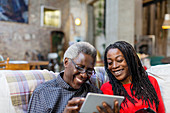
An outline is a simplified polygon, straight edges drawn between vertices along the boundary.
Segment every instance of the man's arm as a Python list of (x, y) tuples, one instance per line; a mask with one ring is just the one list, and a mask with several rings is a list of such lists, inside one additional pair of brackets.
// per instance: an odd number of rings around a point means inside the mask
[(46, 112), (44, 110), (43, 103), (40, 103), (44, 100), (42, 100), (37, 92), (34, 92), (31, 97), (30, 99), (28, 108), (27, 113), (35, 113), (39, 112), (40, 113), (41, 112), (42, 113)]

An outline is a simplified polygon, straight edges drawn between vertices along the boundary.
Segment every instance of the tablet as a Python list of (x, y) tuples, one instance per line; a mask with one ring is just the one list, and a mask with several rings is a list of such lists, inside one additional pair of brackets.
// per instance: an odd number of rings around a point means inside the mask
[(81, 113), (89, 113), (98, 112), (98, 109), (97, 111), (96, 106), (101, 106), (102, 108), (102, 102), (104, 101), (108, 104), (113, 108), (114, 104), (114, 100), (118, 100), (119, 105), (119, 107), (124, 98), (124, 96), (107, 95), (103, 94), (93, 93), (88, 93), (84, 102), (80, 110)]

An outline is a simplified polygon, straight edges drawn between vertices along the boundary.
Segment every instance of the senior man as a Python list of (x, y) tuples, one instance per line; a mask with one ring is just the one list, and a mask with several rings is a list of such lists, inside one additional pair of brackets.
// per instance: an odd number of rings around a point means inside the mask
[[(66, 51), (64, 55), (64, 71), (60, 72), (60, 73), (57, 77), (57, 78), (42, 84), (37, 87), (33, 93), (29, 103), (28, 112), (29, 113), (78, 113), (83, 102), (84, 102), (84, 98), (87, 94), (88, 92), (101, 93), (103, 93), (93, 85), (87, 82), (92, 75), (95, 74), (94, 65), (95, 67), (96, 57), (96, 49), (90, 44), (86, 42), (77, 42), (69, 47)], [(111, 110), (111, 108), (104, 103), (104, 105), (103, 105), (106, 109)], [(103, 112), (103, 110), (98, 107), (96, 108), (100, 111), (98, 112)]]

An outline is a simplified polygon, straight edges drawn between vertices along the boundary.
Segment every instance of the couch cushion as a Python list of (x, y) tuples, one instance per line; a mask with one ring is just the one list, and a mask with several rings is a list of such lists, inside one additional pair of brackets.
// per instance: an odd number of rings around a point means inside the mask
[(109, 79), (105, 70), (104, 67), (95, 67), (95, 70), (96, 74), (92, 76), (91, 76), (90, 80), (92, 83), (93, 84), (100, 89), (101, 85), (106, 82), (110, 80)]
[(170, 104), (170, 95), (169, 97), (170, 91), (170, 64), (163, 64), (165, 65), (161, 65), (151, 66), (151, 68), (147, 70), (148, 74), (151, 75), (156, 78), (160, 87), (161, 92), (162, 96), (165, 106), (166, 113), (167, 112), (169, 112), (170, 111), (170, 107), (168, 107)]
[(5, 87), (9, 87), (9, 90), (12, 104), (14, 107), (16, 112), (19, 113), (26, 113), (28, 106), (29, 100), (31, 96), (32, 93), (37, 86), (42, 83), (49, 80), (56, 78), (56, 74), (55, 74), (52, 72), (45, 70), (29, 70), (19, 71), (3, 70), (5, 71), (0, 71), (0, 74), (4, 76), (5, 76), (8, 86), (3, 86)]
[(8, 84), (6, 80), (6, 77), (4, 75), (0, 74), (0, 113), (15, 113), (14, 107), (12, 106), (12, 102), (11, 102), (9, 89)]

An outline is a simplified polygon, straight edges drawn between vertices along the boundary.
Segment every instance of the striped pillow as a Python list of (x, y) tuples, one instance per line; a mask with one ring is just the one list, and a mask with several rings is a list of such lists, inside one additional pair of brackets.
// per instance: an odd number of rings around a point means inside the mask
[[(31, 95), (36, 87), (40, 84), (46, 81), (56, 78), (57, 75), (54, 73), (47, 70), (18, 70), (14, 71), (10, 70), (3, 70), (5, 71), (0, 71), (4, 76), (5, 74), (6, 79), (9, 89), (11, 100), (16, 112), (19, 113), (26, 113), (27, 111), (29, 100), (31, 96)], [(4, 87), (6, 87), (5, 85)]]

